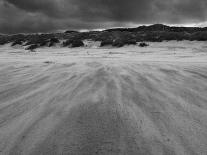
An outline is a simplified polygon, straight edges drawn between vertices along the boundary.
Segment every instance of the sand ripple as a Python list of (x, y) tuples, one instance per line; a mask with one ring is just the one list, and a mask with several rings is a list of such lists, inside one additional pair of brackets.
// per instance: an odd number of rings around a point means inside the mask
[(132, 155), (142, 154), (147, 155), (207, 155), (207, 65), (189, 64), (184, 65), (151, 63), (130, 63), (118, 64), (111, 62), (102, 62), (93, 60), (89, 62), (79, 63), (58, 64), (52, 63), (42, 63), (34, 65), (26, 65), (24, 64), (16, 65), (12, 63), (1, 66), (0, 71), (0, 154), (7, 155), (50, 155), (54, 154), (85, 155), (103, 154)]

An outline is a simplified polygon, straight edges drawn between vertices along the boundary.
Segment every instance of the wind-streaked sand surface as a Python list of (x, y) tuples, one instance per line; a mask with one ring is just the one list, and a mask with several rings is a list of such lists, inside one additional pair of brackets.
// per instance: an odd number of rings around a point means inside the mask
[(13, 49), (8, 46), (0, 46), (0, 154), (7, 155), (96, 155), (207, 155), (207, 47), (205, 42), (185, 42), (150, 43), (151, 47), (141, 48), (132, 46), (115, 49), (111, 48), (98, 49), (94, 47), (71, 49), (64, 48), (60, 49), (38, 49), (36, 53), (30, 53), (20, 48)]

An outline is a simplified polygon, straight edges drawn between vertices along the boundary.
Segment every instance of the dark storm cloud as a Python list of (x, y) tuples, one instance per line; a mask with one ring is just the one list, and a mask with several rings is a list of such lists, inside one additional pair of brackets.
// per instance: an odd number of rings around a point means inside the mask
[(100, 28), (118, 26), (128, 26), (131, 24), (142, 24), (159, 23), (180, 24), (200, 22), (205, 22), (207, 19), (207, 0), (127, 0), (57, 0), (0, 0), (0, 32), (10, 33), (21, 32), (41, 32), (54, 31), (60, 29), (85, 29)]

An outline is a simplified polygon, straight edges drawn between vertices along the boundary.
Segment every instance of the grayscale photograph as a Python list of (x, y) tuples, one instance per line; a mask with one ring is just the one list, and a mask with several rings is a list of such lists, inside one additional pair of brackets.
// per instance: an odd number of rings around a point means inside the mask
[(61, 0), (0, 0), (0, 155), (207, 155), (207, 0)]

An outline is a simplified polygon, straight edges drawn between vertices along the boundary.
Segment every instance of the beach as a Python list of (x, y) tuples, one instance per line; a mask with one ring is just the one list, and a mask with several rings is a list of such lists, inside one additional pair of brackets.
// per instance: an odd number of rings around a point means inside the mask
[(0, 155), (62, 155), (66, 154), (73, 155), (145, 155), (205, 155), (207, 151), (207, 51), (206, 42), (188, 41), (170, 41), (158, 43), (149, 43), (149, 47), (142, 48), (134, 45), (117, 48), (108, 47), (100, 48), (97, 43), (91, 43), (87, 47), (75, 48), (39, 48), (32, 52), (27, 51), (20, 47), (11, 47), (7, 45), (0, 46)]

